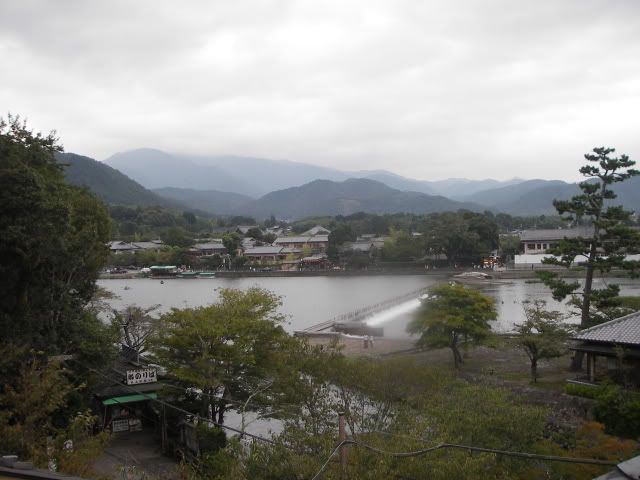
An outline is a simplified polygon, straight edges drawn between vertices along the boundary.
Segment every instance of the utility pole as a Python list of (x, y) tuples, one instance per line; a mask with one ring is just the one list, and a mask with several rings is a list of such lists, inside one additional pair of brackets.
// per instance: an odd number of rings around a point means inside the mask
[[(339, 444), (346, 440), (346, 432), (344, 412), (339, 412), (339, 421), (338, 428), (339, 426), (338, 438)], [(341, 468), (343, 475), (346, 471), (347, 461), (347, 449), (346, 445), (341, 445), (339, 452), (339, 456)]]

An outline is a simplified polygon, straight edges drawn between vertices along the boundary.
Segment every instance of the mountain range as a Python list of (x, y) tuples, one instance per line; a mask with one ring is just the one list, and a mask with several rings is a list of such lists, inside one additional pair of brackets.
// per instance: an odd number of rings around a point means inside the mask
[(303, 185), (319, 179), (339, 182), (352, 178), (365, 178), (378, 181), (390, 187), (403, 191), (412, 191), (435, 195), (454, 197), (458, 200), (465, 200), (461, 196), (473, 194), (480, 191), (514, 184), (523, 181), (519, 179), (500, 181), (490, 179), (484, 180), (450, 179), (438, 181), (426, 181), (407, 178), (388, 171), (380, 170), (347, 171), (289, 161), (237, 156), (198, 156), (178, 154), (171, 154), (158, 150), (147, 148), (118, 153), (104, 160), (105, 163), (127, 175), (149, 189), (172, 187), (200, 190), (226, 191), (256, 197), (275, 191)]
[[(220, 215), (247, 215), (263, 218), (273, 214), (280, 218), (295, 219), (313, 215), (346, 215), (360, 211), (372, 213), (428, 213), (462, 208), (477, 211), (488, 210), (516, 215), (555, 214), (552, 199), (567, 199), (579, 192), (578, 185), (557, 180), (535, 180), (513, 179), (509, 181), (453, 179), (434, 181), (415, 180), (385, 171), (344, 171), (294, 162), (234, 156), (201, 157), (170, 154), (154, 149), (141, 149), (117, 154), (101, 162), (79, 155), (68, 153), (58, 155), (59, 161), (68, 165), (65, 174), (69, 182), (88, 187), (108, 204), (153, 205), (195, 210)], [(640, 210), (640, 178), (636, 177), (615, 186), (619, 203), (630, 209)]]

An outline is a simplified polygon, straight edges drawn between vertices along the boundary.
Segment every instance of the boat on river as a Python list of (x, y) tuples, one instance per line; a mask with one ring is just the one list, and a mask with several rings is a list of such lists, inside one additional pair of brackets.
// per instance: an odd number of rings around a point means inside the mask
[(454, 279), (463, 283), (467, 282), (480, 283), (484, 283), (493, 280), (493, 276), (483, 272), (471, 271), (469, 272), (464, 272), (453, 276)]
[(184, 271), (176, 275), (180, 278), (197, 278), (199, 274), (199, 272), (188, 271)]

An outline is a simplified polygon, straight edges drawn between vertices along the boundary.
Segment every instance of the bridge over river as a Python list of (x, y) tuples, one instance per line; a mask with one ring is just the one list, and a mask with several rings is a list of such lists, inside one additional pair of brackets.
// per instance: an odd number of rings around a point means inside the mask
[(336, 331), (336, 327), (345, 324), (356, 325), (361, 324), (364, 330), (366, 327), (366, 320), (381, 312), (388, 310), (398, 305), (420, 298), (426, 292), (426, 288), (423, 287), (395, 297), (336, 316), (328, 320), (311, 326), (303, 330), (294, 331), (294, 335), (301, 336), (318, 336), (339, 335), (340, 331)]

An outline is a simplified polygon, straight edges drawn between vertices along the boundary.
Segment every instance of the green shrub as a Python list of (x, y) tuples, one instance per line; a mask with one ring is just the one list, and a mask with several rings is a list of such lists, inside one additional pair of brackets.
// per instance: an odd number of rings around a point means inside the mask
[(628, 392), (616, 386), (609, 386), (599, 390), (593, 412), (596, 420), (605, 424), (607, 433), (630, 438), (640, 438), (640, 398), (637, 393)]
[(225, 433), (221, 428), (215, 427), (210, 427), (203, 423), (200, 423), (197, 428), (197, 437), (201, 454), (214, 453), (221, 449), (225, 448), (226, 444), (226, 437)]
[(568, 383), (565, 386), (565, 394), (572, 395), (590, 399), (595, 399), (602, 388), (590, 385), (582, 384)]

